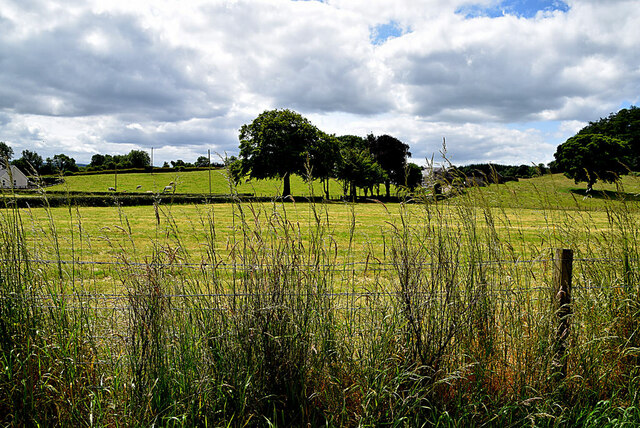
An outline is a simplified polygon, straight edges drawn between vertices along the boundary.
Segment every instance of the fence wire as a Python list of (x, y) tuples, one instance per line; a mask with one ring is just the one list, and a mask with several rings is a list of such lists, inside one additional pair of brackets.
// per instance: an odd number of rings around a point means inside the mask
[[(131, 306), (123, 303), (146, 297), (144, 293), (128, 290), (122, 285), (123, 293), (105, 293), (83, 290), (70, 293), (55, 293), (50, 291), (45, 294), (18, 295), (2, 294), (1, 299), (31, 299), (40, 301), (43, 308), (50, 309), (63, 305), (70, 310), (89, 308), (97, 310), (110, 309), (126, 310)], [(142, 270), (147, 269), (218, 269), (239, 272), (268, 270), (273, 268), (273, 264), (209, 263), (149, 263), (118, 261), (49, 260), (45, 259), (29, 259), (24, 261), (34, 264), (76, 266), (108, 266), (119, 268), (121, 272), (130, 273), (128, 269)], [(398, 266), (391, 262), (369, 261), (355, 261), (333, 264), (314, 264), (302, 265), (296, 264), (295, 268), (301, 270), (312, 268), (330, 269), (337, 274), (349, 273), (355, 275), (368, 271), (377, 272), (398, 272)], [(504, 281), (500, 281), (501, 287), (489, 287), (483, 291), (489, 296), (504, 298), (521, 295), (546, 293), (550, 292), (550, 281), (545, 279), (531, 281), (534, 285), (523, 287), (504, 287)], [(172, 300), (179, 299), (184, 301), (200, 299), (241, 299), (265, 297), (270, 293), (250, 292), (229, 292), (208, 293), (160, 293), (159, 298)], [(387, 299), (398, 295), (399, 291), (391, 283), (389, 289), (378, 291), (365, 290), (361, 291), (321, 292), (323, 298), (336, 300), (353, 299)], [(554, 259), (524, 259), (475, 262), (473, 264), (485, 266), (549, 264)], [(622, 283), (606, 284), (596, 284), (574, 280), (573, 292), (625, 289)], [(579, 264), (606, 263), (623, 263), (631, 260), (603, 258), (576, 258), (572, 261)], [(413, 291), (414, 295), (422, 297), (445, 297), (448, 291)], [(434, 263), (414, 263), (410, 268), (432, 268)], [(291, 298), (301, 295), (299, 291), (290, 293), (284, 292), (279, 293), (282, 297)], [(552, 268), (546, 265), (545, 271), (548, 275)], [(0, 262), (13, 262), (1, 258)], [(92, 282), (96, 278), (83, 278)], [(100, 307), (96, 302), (103, 302)], [(109, 301), (114, 305), (106, 305)], [(75, 302), (75, 306), (68, 306)]]
[[(89, 291), (85, 288), (72, 292), (55, 292), (53, 287), (22, 295), (1, 293), (0, 300), (29, 300), (42, 311), (65, 314), (87, 320), (87, 333), (97, 346), (117, 350), (109, 360), (101, 356), (91, 361), (74, 361), (78, 365), (122, 365), (127, 357), (127, 347), (132, 346), (135, 318), (154, 305), (161, 305), (167, 320), (195, 317), (215, 317), (228, 320), (238, 316), (255, 316), (264, 313), (297, 310), (299, 302), (314, 299), (341, 322), (348, 326), (350, 336), (374, 337), (382, 327), (371, 320), (384, 315), (385, 311), (393, 311), (397, 314), (404, 310), (405, 296), (397, 275), (391, 275), (372, 290), (357, 290), (348, 286), (366, 271), (397, 273), (398, 267), (391, 262), (369, 261), (357, 261), (326, 265), (295, 265), (296, 269), (327, 269), (339, 274), (348, 273), (349, 279), (339, 279), (338, 289), (347, 284), (347, 291), (318, 291), (313, 285), (307, 289), (294, 291), (278, 291), (277, 301), (271, 300), (272, 294), (262, 290), (229, 292), (223, 286), (219, 292), (164, 292), (158, 289), (135, 288), (125, 283), (133, 272), (154, 269), (218, 269), (237, 272), (241, 275), (246, 272), (273, 269), (272, 265), (228, 263), (146, 263), (119, 261), (46, 260), (33, 258), (26, 261), (35, 265), (52, 266), (105, 266), (118, 271), (125, 278), (118, 291), (108, 292)], [(430, 290), (413, 290), (410, 297), (425, 305), (444, 309), (452, 293), (467, 305), (471, 305), (483, 299), (493, 302), (496, 313), (505, 314), (510, 319), (514, 306), (527, 307), (521, 311), (544, 311), (547, 315), (552, 314), (552, 259), (541, 259), (483, 261), (475, 264), (495, 269), (494, 283), (484, 284), (484, 288), (473, 295), (463, 296), (461, 290), (434, 289)], [(594, 283), (576, 275), (576, 271), (587, 272), (600, 263), (614, 264), (628, 262), (628, 260), (604, 258), (575, 258), (573, 295), (575, 304), (592, 305), (602, 298), (619, 303), (627, 299), (624, 281)], [(500, 267), (511, 267), (510, 273), (522, 268), (521, 277), (512, 280), (503, 276)], [(421, 263), (412, 267), (428, 270), (435, 266), (431, 263)], [(534, 278), (533, 270), (540, 265), (538, 277)], [(402, 325), (398, 324), (398, 334), (402, 334)], [(249, 314), (239, 315), (245, 309)], [(173, 331), (174, 336), (183, 333)]]

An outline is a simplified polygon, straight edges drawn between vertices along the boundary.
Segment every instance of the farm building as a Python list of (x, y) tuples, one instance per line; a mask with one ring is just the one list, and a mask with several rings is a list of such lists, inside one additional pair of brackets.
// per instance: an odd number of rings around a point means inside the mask
[(26, 176), (20, 169), (13, 165), (10, 165), (10, 171), (4, 167), (0, 167), (0, 188), (28, 188), (28, 180)]

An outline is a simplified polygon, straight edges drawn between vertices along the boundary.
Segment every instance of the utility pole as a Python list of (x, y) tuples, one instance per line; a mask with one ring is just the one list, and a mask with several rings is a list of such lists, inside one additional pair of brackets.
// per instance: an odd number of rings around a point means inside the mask
[(211, 158), (210, 149), (208, 149), (208, 170), (209, 188), (209, 193), (211, 196), (212, 191), (211, 184)]

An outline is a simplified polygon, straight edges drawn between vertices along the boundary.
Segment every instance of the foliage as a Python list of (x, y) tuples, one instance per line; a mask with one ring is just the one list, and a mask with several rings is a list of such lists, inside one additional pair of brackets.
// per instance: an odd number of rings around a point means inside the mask
[(414, 163), (407, 163), (405, 168), (404, 181), (403, 185), (409, 189), (414, 190), (419, 187), (422, 183), (423, 179), (423, 169), (418, 165)]
[(22, 157), (11, 162), (27, 175), (33, 173), (41, 173), (44, 163), (43, 158), (34, 151), (26, 150), (22, 150)]
[(367, 141), (361, 137), (350, 135), (338, 137), (340, 144), (340, 155), (336, 167), (336, 178), (343, 182), (345, 196), (349, 195), (352, 200), (355, 200), (358, 187), (364, 189), (366, 194), (369, 189), (373, 195), (373, 186), (384, 182), (387, 178), (386, 173), (374, 159), (367, 146)]
[(209, 167), (210, 165), (209, 158), (205, 156), (199, 156), (194, 164), (195, 167)]
[(131, 150), (128, 154), (124, 155), (96, 154), (93, 155), (87, 169), (90, 170), (120, 169), (137, 168), (145, 168), (151, 165), (150, 155), (146, 151), (140, 150)]
[(318, 138), (312, 143), (308, 149), (308, 160), (310, 170), (306, 173), (312, 178), (321, 180), (323, 184), (323, 189), (326, 199), (330, 199), (329, 188), (329, 179), (335, 176), (337, 163), (339, 162), (340, 150), (340, 141), (333, 135), (329, 135), (323, 132), (319, 131)]
[(581, 182), (587, 182), (587, 189), (591, 190), (595, 181), (613, 182), (618, 180), (619, 176), (628, 172), (628, 164), (630, 152), (629, 144), (625, 141), (599, 134), (578, 134), (559, 146), (555, 154), (556, 166), (568, 177), (574, 179), (576, 183)]
[(457, 167), (455, 168), (466, 177), (476, 177), (478, 176), (486, 178), (488, 182), (495, 183), (505, 182), (505, 178), (515, 177), (513, 178), (531, 178), (546, 173), (547, 169), (542, 163), (536, 166), (532, 165), (515, 165), (493, 164), (485, 163), (483, 164), (473, 164)]
[(599, 134), (619, 139), (628, 142), (631, 149), (631, 154), (628, 165), (631, 170), (636, 171), (640, 171), (640, 107), (632, 106), (628, 109), (622, 109), (616, 113), (612, 113), (606, 118), (602, 118), (595, 122), (591, 122), (585, 127), (580, 130), (577, 135)]
[(396, 138), (389, 135), (374, 136), (372, 133), (367, 136), (367, 145), (374, 159), (386, 173), (385, 179), (386, 197), (390, 198), (390, 184), (403, 185), (405, 181), (405, 169), (407, 161), (407, 157), (410, 157), (409, 146)]
[(56, 154), (51, 158), (47, 158), (46, 161), (41, 170), (41, 173), (46, 175), (49, 174), (63, 174), (70, 172), (77, 172), (79, 169), (74, 159), (64, 154)]
[(306, 158), (310, 148), (316, 145), (320, 135), (318, 130), (310, 121), (294, 111), (286, 109), (281, 110), (277, 109), (263, 112), (250, 123), (242, 126), (239, 133), (240, 145), (240, 152), (239, 157), (242, 163), (242, 173), (256, 179), (261, 179), (278, 177), (284, 179), (283, 196), (291, 195), (290, 178), (291, 174), (305, 175), (305, 168)]
[(14, 152), (12, 148), (4, 142), (0, 142), (0, 163), (1, 161), (3, 166), (5, 161), (10, 161), (13, 156)]
[(184, 168), (193, 166), (192, 164), (181, 159), (180, 159), (173, 161), (175, 160), (170, 161), (171, 165), (171, 167), (175, 169), (180, 170), (184, 169)]
[(127, 156), (127, 158), (130, 163), (130, 167), (135, 168), (144, 168), (150, 166), (151, 162), (149, 153), (145, 151), (141, 150), (131, 150)]
[(225, 159), (225, 166), (228, 172), (228, 175), (230, 179), (235, 186), (238, 186), (241, 182), (243, 176), (242, 165), (242, 161), (234, 156), (232, 156)]

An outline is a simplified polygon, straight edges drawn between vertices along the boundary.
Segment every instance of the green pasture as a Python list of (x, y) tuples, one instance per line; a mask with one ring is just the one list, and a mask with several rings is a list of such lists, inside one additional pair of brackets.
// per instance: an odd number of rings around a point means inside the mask
[[(340, 202), (320, 203), (292, 202), (180, 205), (167, 204), (127, 207), (94, 207), (76, 206), (71, 198), (67, 207), (21, 209), (20, 213), (26, 233), (34, 254), (45, 260), (81, 261), (83, 273), (90, 271), (94, 282), (107, 284), (117, 276), (112, 270), (114, 265), (93, 263), (133, 262), (145, 264), (160, 254), (172, 263), (210, 264), (219, 263), (230, 265), (241, 263), (241, 247), (272, 245), (282, 232), (285, 225), (295, 232), (295, 240), (306, 249), (316, 235), (322, 235), (322, 245), (332, 264), (339, 266), (349, 264), (390, 267), (392, 260), (389, 249), (399, 228), (407, 225), (417, 233), (425, 228), (446, 229), (463, 241), (477, 240), (492, 258), (498, 260), (527, 260), (548, 258), (553, 248), (573, 248), (579, 256), (590, 257), (607, 249), (601, 243), (607, 241), (619, 215), (638, 223), (638, 177), (625, 177), (619, 190), (613, 185), (597, 185), (593, 195), (581, 195), (581, 188), (561, 175), (548, 175), (527, 180), (466, 190), (459, 195), (436, 201), (427, 196), (417, 196), (408, 203), (373, 203), (355, 204)], [(149, 187), (158, 190), (174, 180), (177, 192), (200, 192), (209, 187), (206, 170), (172, 177), (168, 174), (124, 174), (119, 177), (119, 189), (135, 191), (136, 183), (143, 183), (140, 192)], [(57, 186), (79, 191), (83, 181), (85, 191), (97, 190), (105, 186), (106, 175), (68, 177), (67, 183)], [(260, 184), (262, 190), (250, 189), (251, 193), (274, 195), (281, 184), (276, 180), (263, 180), (241, 185), (237, 192), (249, 191), (246, 186)], [(224, 180), (223, 171), (211, 171), (220, 193)], [(295, 193), (303, 194), (305, 183), (295, 176)], [(427, 239), (423, 243), (426, 247), (438, 244)], [(469, 242), (463, 246), (468, 249), (476, 245)], [(472, 236), (468, 231), (471, 224), (474, 230)]]
[(640, 201), (640, 177), (628, 175), (622, 177), (619, 183), (608, 183), (596, 182), (592, 193), (586, 193), (586, 183), (577, 183), (561, 174), (548, 174), (543, 176), (497, 185), (491, 185), (481, 188), (468, 189), (473, 198), (494, 207), (504, 207), (538, 209), (542, 208), (553, 209), (587, 210), (602, 209), (606, 206), (616, 202), (625, 201), (631, 203)]
[[(620, 182), (615, 184), (597, 182), (591, 195), (586, 193), (586, 185), (582, 183), (575, 183), (561, 174), (548, 174), (543, 176), (479, 188), (465, 189), (473, 198), (491, 206), (535, 209), (543, 207), (554, 209), (600, 209), (604, 207), (605, 202), (614, 202), (623, 199), (629, 202), (640, 201), (640, 178), (635, 176), (623, 176)], [(209, 194), (209, 177), (211, 177), (211, 195), (225, 195), (234, 192), (252, 194), (256, 196), (279, 196), (282, 191), (282, 180), (274, 179), (244, 181), (235, 187), (230, 184), (224, 169), (215, 169), (210, 171), (190, 171), (170, 173), (139, 173), (113, 174), (80, 175), (64, 177), (64, 183), (46, 188), (53, 191), (88, 192), (108, 192), (110, 187), (117, 187), (117, 193), (160, 193), (168, 186), (175, 186), (175, 193)], [(294, 175), (291, 182), (293, 196), (323, 196), (322, 184), (317, 180), (310, 183), (304, 181), (301, 177)], [(342, 184), (331, 179), (330, 184), (330, 195), (332, 199), (339, 199), (343, 194)], [(380, 186), (380, 194), (384, 194), (384, 186)], [(396, 192), (396, 188), (392, 188), (392, 193)]]
[[(0, 421), (37, 421), (43, 424), (113, 426), (126, 417), (141, 426), (189, 426), (256, 425), (267, 415), (275, 426), (438, 426), (601, 426), (600, 411), (610, 420), (631, 408), (627, 421), (638, 421), (638, 319), (640, 224), (637, 178), (625, 177), (622, 188), (599, 185), (590, 196), (563, 176), (553, 175), (497, 186), (470, 189), (435, 199), (425, 191), (401, 203), (287, 202), (246, 202), (210, 204), (89, 207), (76, 204), (71, 195), (67, 207), (0, 209), (0, 274), (4, 336), (3, 369), (0, 374)], [(556, 248), (574, 249), (571, 331), (568, 342), (558, 338), (552, 255)], [(560, 339), (566, 346), (567, 376), (558, 376), (556, 357)], [(176, 187), (199, 189), (195, 173), (185, 174)], [(168, 185), (169, 176), (154, 176), (156, 187)]]
[[(170, 192), (196, 194), (209, 194), (209, 189), (213, 195), (227, 195), (233, 192), (246, 193), (256, 196), (276, 196), (281, 195), (283, 187), (282, 180), (276, 179), (244, 181), (236, 186), (231, 187), (225, 169), (213, 169), (209, 171), (189, 171), (170, 173), (141, 173), (78, 175), (64, 177), (64, 183), (49, 187), (48, 190), (57, 191), (88, 192), (107, 192), (111, 188), (116, 188), (118, 193), (162, 193), (166, 186), (176, 187)], [(310, 196), (312, 193), (317, 196), (323, 196), (323, 187), (319, 181), (313, 181), (311, 185), (295, 174), (291, 179), (292, 192), (294, 196)], [(343, 195), (342, 185), (334, 180), (330, 181), (330, 197), (337, 198)]]
[[(222, 256), (229, 252), (229, 242), (247, 226), (263, 232), (275, 218), (281, 217), (296, 225), (303, 241), (321, 224), (324, 231), (333, 241), (341, 257), (384, 259), (389, 233), (397, 223), (403, 205), (396, 203), (377, 203), (355, 204), (337, 202), (321, 204), (271, 202), (255, 204), (169, 205), (114, 208), (91, 207), (75, 207), (71, 198), (69, 207), (62, 208), (22, 210), (22, 215), (31, 226), (30, 236), (35, 238), (46, 229), (55, 230), (59, 239), (65, 241), (62, 252), (70, 251), (72, 238), (85, 244), (84, 252), (91, 248), (91, 257), (103, 260), (125, 243), (135, 247), (139, 257), (145, 257), (158, 242), (176, 239), (175, 243), (194, 255), (200, 252), (207, 233), (215, 233), (215, 250)], [(417, 198), (405, 206), (407, 220), (417, 225), (432, 221), (435, 215), (448, 227), (460, 227), (463, 222), (476, 221), (483, 229), (489, 213), (492, 227), (515, 248), (521, 248), (514, 256), (535, 257), (546, 247), (559, 244), (568, 236), (564, 229), (571, 228), (571, 234), (584, 236), (607, 232), (611, 211), (622, 210), (638, 214), (640, 181), (637, 177), (625, 177), (620, 186), (597, 184), (593, 195), (582, 195), (582, 188), (563, 176), (556, 174), (499, 185), (468, 189), (460, 195), (436, 202)], [(198, 171), (172, 177), (168, 174), (126, 174), (119, 176), (119, 189), (135, 191), (136, 183), (142, 183), (141, 192), (147, 188), (160, 189), (172, 181), (177, 185), (176, 191), (201, 192), (208, 187), (207, 171)], [(107, 175), (69, 176), (66, 182), (51, 189), (96, 191), (105, 187)], [(280, 185), (278, 180), (261, 180), (239, 186), (237, 192), (249, 191), (249, 185), (252, 193), (273, 195)], [(216, 182), (215, 192), (222, 192), (225, 179), (222, 171), (212, 171), (212, 182)], [(306, 184), (298, 177), (293, 179), (295, 194), (303, 194)], [(333, 189), (339, 192), (339, 183), (333, 182)]]
[(245, 248), (265, 250), (277, 245), (285, 230), (303, 251), (317, 235), (321, 235), (324, 262), (339, 271), (348, 265), (349, 274), (355, 278), (351, 285), (367, 288), (367, 271), (377, 267), (387, 272), (377, 280), (393, 274), (393, 258), (390, 250), (399, 229), (406, 225), (427, 249), (438, 245), (437, 238), (429, 237), (421, 241), (419, 235), (427, 228), (446, 230), (448, 235), (460, 240), (465, 250), (479, 244), (487, 262), (495, 260), (524, 261), (549, 258), (554, 248), (573, 248), (577, 257), (608, 257), (606, 243), (612, 232), (612, 212), (628, 215), (638, 224), (638, 213), (618, 209), (597, 211), (562, 209), (499, 208), (457, 204), (449, 201), (445, 204), (358, 204), (260, 203), (254, 204), (168, 205), (113, 208), (95, 207), (78, 207), (20, 210), (28, 242), (33, 251), (40, 259), (84, 262), (67, 275), (88, 276), (93, 287), (119, 289), (117, 265), (100, 263), (148, 263), (159, 258), (163, 263), (230, 266), (242, 264)]

